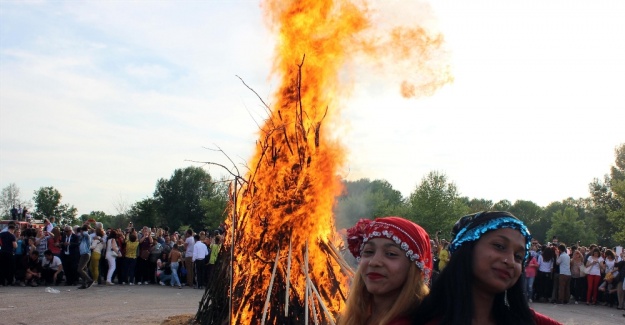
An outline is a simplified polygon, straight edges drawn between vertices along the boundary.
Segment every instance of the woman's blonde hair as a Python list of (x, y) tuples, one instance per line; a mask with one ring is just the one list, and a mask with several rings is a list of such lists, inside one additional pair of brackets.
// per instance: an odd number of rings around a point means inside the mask
[[(423, 274), (415, 264), (411, 261), (406, 280), (403, 286), (402, 290), (393, 304), (391, 308), (380, 321), (379, 325), (384, 325), (398, 317), (408, 316), (411, 310), (415, 310), (429, 292), (429, 289), (424, 282), (424, 278)], [(366, 324), (371, 314), (372, 295), (367, 290), (361, 274), (360, 266), (354, 276), (345, 308), (338, 321), (338, 325), (359, 325)]]

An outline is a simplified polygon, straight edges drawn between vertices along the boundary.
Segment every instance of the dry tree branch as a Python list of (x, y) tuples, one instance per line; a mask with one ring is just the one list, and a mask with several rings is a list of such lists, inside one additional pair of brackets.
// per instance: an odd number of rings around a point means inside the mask
[[(269, 109), (269, 105), (266, 104), (262, 98), (255, 90), (245, 83), (245, 82), (240, 76), (236, 75), (237, 79), (238, 77), (242, 83), (250, 90), (255, 94), (267, 109)], [(269, 111), (268, 113), (270, 113)]]

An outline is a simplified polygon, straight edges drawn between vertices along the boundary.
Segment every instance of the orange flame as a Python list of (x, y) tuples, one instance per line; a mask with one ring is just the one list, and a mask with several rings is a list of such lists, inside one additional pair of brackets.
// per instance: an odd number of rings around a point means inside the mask
[[(442, 36), (431, 37), (421, 28), (395, 29), (384, 38), (370, 33), (372, 29), (371, 11), (365, 2), (321, 0), (292, 1), (268, 0), (262, 4), (268, 17), (279, 35), (273, 71), (281, 77), (281, 84), (273, 99), (271, 114), (261, 129), (255, 155), (249, 162), (250, 170), (239, 201), (234, 209), (238, 217), (227, 242), (235, 241), (234, 263), (233, 324), (257, 324), (267, 310), (265, 301), (269, 300), (273, 306), (267, 319), (276, 322), (280, 319), (276, 312), (286, 313), (284, 305), (301, 306), (309, 305), (309, 316), (333, 321), (343, 306), (350, 274), (340, 267), (330, 248), (336, 240), (332, 211), (335, 197), (340, 194), (341, 186), (338, 172), (345, 162), (344, 148), (327, 130), (335, 121), (338, 110), (338, 98), (346, 85), (340, 77), (346, 64), (355, 54), (365, 54), (378, 60), (393, 57), (398, 60), (413, 60), (416, 56), (417, 68), (426, 66), (425, 54), (442, 45)], [(431, 68), (427, 82), (417, 85), (408, 81), (402, 81), (401, 90), (406, 97), (433, 91), (452, 79), (440, 78)], [(307, 290), (307, 276), (320, 295)], [(291, 309), (289, 320), (302, 320), (304, 316), (298, 315)], [(285, 282), (289, 283), (292, 291), (286, 299)], [(279, 257), (275, 273), (274, 262), (279, 250)], [(305, 302), (307, 294), (315, 297)], [(307, 246), (309, 259), (305, 264)], [(289, 244), (293, 251), (289, 257)]]

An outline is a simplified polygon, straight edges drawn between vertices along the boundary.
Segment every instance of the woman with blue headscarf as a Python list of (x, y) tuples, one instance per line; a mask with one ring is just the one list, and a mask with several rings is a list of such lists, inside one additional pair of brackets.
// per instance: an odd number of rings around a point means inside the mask
[(452, 232), (452, 240), (449, 246), (450, 261), (433, 284), (429, 294), (418, 308), (413, 318), (413, 324), (437, 325), (442, 324), (458, 325), (483, 324), (525, 324), (550, 325), (559, 323), (530, 309), (523, 292), (524, 281), (522, 276), (529, 253), (531, 238), (529, 231), (523, 223), (509, 212), (480, 212), (462, 217), (454, 226)]

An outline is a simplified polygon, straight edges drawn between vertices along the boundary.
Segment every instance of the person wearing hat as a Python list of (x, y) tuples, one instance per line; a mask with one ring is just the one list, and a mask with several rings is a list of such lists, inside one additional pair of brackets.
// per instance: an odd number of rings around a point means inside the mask
[(347, 230), (349, 251), (359, 260), (358, 268), (354, 276), (344, 311), (338, 320), (338, 325), (359, 325), (363, 324), (396, 325), (409, 324), (410, 311), (421, 302), (428, 292), (427, 284), (432, 270), (432, 259), (430, 243), (430, 238), (424, 229), (415, 223), (399, 217), (386, 217), (373, 220), (361, 219), (354, 227)]
[(524, 223), (508, 212), (481, 212), (465, 216), (458, 220), (452, 230), (452, 240), (449, 245), (450, 261), (433, 284), (429, 294), (417, 309), (413, 317), (413, 324), (437, 325), (442, 324), (465, 325), (476, 324), (521, 324), (554, 325), (559, 323), (530, 309), (523, 292), (523, 281), (521, 276), (529, 254), (531, 235)]

